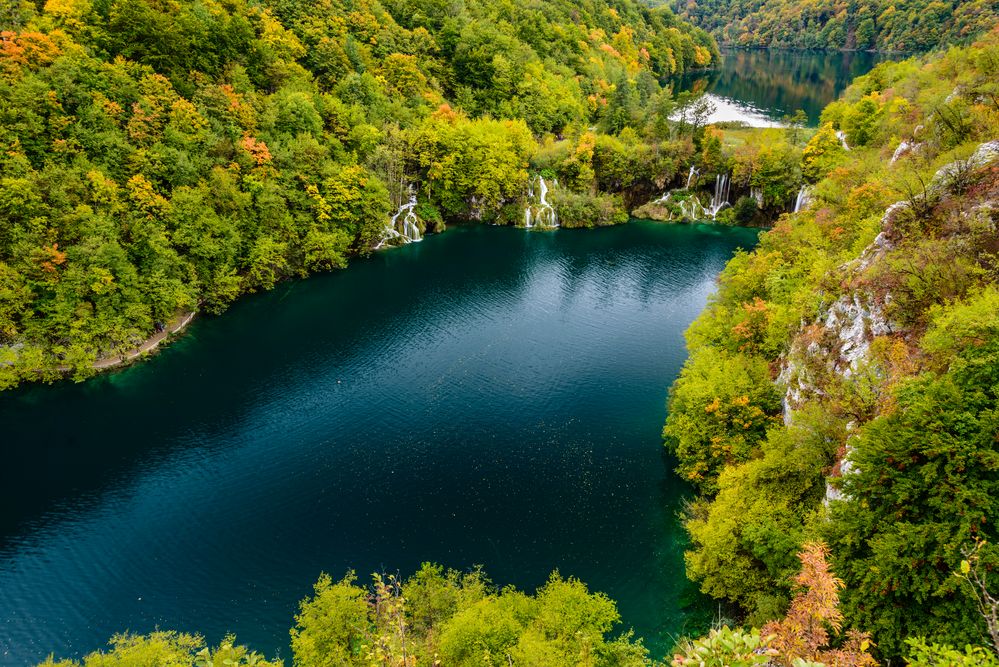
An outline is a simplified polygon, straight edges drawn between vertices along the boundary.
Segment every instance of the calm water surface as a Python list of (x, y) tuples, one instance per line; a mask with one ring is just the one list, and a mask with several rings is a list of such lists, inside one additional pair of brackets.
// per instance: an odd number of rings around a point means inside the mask
[(805, 51), (771, 49), (722, 49), (723, 61), (716, 70), (690, 74), (678, 80), (678, 89), (704, 92), (711, 96), (717, 110), (710, 122), (741, 120), (753, 126), (768, 126), (799, 109), (806, 111), (811, 125), (816, 125), (823, 108), (838, 97), (854, 78), (867, 73), (887, 56), (867, 52)]
[(272, 292), (243, 299), (222, 317), (196, 320), (187, 335), (147, 363), (81, 384), (35, 387), (0, 397), (4, 463), (0, 470), (0, 664), (25, 665), (47, 655), (76, 656), (99, 647), (116, 631), (148, 632), (156, 627), (201, 632), (214, 644), (229, 630), (259, 651), (288, 657), (288, 632), (296, 607), (321, 572), (413, 571), (425, 559), (462, 569), (482, 563), (495, 581), (534, 590), (555, 567), (618, 599), (624, 619), (655, 646), (690, 622), (692, 593), (682, 571), (683, 537), (675, 517), (683, 489), (659, 445), (666, 390), (685, 358), (682, 332), (705, 304), (718, 272), (736, 247), (752, 247), (757, 235), (750, 230), (637, 223), (613, 229), (532, 233), (510, 228), (463, 227), (355, 264), (347, 271), (282, 285)]

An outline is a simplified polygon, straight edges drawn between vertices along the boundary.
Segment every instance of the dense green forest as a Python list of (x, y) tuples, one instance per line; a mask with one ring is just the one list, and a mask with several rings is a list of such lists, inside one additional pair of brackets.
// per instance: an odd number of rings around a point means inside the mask
[[(620, 191), (626, 186), (654, 188), (675, 177), (679, 161), (692, 153), (690, 136), (661, 135), (674, 103), (662, 84), (672, 75), (716, 62), (719, 53), (711, 36), (676, 19), (668, 9), (651, 9), (632, 0), (516, 2), (409, 2), (405, 0), (330, 2), (178, 0), (28, 0), (5, 4), (0, 54), (0, 388), (28, 379), (92, 375), (94, 360), (121, 355), (186, 311), (218, 312), (242, 293), (269, 288), (283, 278), (336, 268), (385, 241), (390, 215), (416, 190), (419, 229), (439, 230), (455, 219), (521, 223), (535, 155), (560, 156), (565, 189), (559, 205), (565, 226), (611, 224), (627, 219)], [(637, 151), (645, 162), (636, 169), (629, 164)]]
[(843, 2), (831, 0), (671, 0), (669, 4), (679, 16), (712, 33), (721, 44), (754, 47), (820, 48), (895, 51), (925, 51), (947, 45), (969, 41), (976, 35), (991, 28), (999, 14), (999, 4), (992, 0), (914, 0), (901, 3), (888, 0)]
[[(687, 554), (688, 574), (711, 596), (731, 603), (734, 615), (757, 627), (784, 613), (791, 598), (798, 553), (808, 541), (826, 542), (831, 566), (844, 582), (840, 607), (844, 627), (869, 633), (877, 655), (896, 664), (914, 637), (956, 646), (993, 644), (976, 592), (966, 580), (992, 571), (997, 563), (999, 476), (999, 266), (996, 253), (999, 187), (999, 33), (995, 30), (976, 44), (921, 60), (879, 65), (823, 111), (823, 125), (802, 151), (802, 172), (813, 185), (808, 209), (780, 219), (754, 252), (737, 254), (721, 275), (719, 291), (687, 333), (689, 358), (671, 393), (665, 443), (679, 458), (678, 472), (696, 486), (700, 495), (684, 519), (693, 544)], [(962, 577), (953, 574), (961, 561), (969, 563)], [(835, 132), (845, 133), (847, 150)]]

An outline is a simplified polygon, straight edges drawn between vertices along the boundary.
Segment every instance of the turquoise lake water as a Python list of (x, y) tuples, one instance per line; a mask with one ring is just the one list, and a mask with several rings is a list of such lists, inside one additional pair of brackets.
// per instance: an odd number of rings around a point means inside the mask
[(555, 567), (618, 599), (624, 620), (659, 651), (699, 617), (700, 600), (682, 572), (683, 535), (676, 516), (685, 490), (660, 445), (667, 390), (686, 357), (682, 333), (712, 293), (716, 276), (736, 248), (755, 245), (755, 230), (637, 222), (616, 228), (532, 233), (520, 229), (467, 226), (356, 262), (347, 270), (278, 286), (274, 291), (245, 298), (221, 316), (196, 319), (185, 336), (145, 363), (80, 384), (30, 387), (0, 396), (0, 415), (7, 454), (0, 479), (0, 664), (25, 665), (50, 653), (74, 657), (98, 648), (116, 631), (166, 629), (203, 632), (214, 644), (229, 630), (258, 651), (288, 658), (288, 634), (294, 611), (321, 572), (410, 572), (427, 559), (460, 569), (482, 564), (495, 582), (534, 590)]

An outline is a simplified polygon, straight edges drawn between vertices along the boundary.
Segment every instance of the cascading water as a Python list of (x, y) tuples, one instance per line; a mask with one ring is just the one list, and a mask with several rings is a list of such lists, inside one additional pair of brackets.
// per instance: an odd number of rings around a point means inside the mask
[(811, 187), (807, 185), (803, 185), (799, 191), (796, 200), (793, 212), (797, 213), (809, 206), (811, 202)]
[[(535, 190), (535, 180), (530, 181), (528, 187), (528, 200), (525, 210), (525, 227), (529, 229), (536, 228), (551, 229), (559, 227), (557, 214), (547, 199), (549, 190), (548, 185), (543, 177), (539, 175), (537, 179), (537, 190)], [(557, 180), (553, 180), (553, 187), (557, 187)]]
[(751, 187), (750, 192), (750, 197), (756, 201), (758, 207), (762, 208), (764, 201), (762, 189), (757, 187)]
[(835, 133), (841, 144), (844, 149), (848, 151), (850, 150), (849, 144), (848, 146), (846, 138), (846, 134), (843, 130), (839, 130)]
[(682, 219), (699, 220), (716, 219), (717, 214), (724, 208), (730, 205), (730, 176), (726, 174), (716, 174), (715, 190), (709, 207), (705, 207), (697, 195), (690, 190), (695, 183), (699, 173), (695, 167), (691, 167), (689, 172), (685, 187), (675, 191), (669, 191), (649, 204), (656, 206), (669, 206), (670, 210), (666, 220)]
[(379, 249), (388, 244), (406, 244), (421, 241), (423, 237), (419, 225), (419, 221), (415, 211), (417, 199), (414, 189), (410, 185), (408, 201), (402, 205), (392, 217), (383, 231), (382, 237), (374, 248)]
[(711, 205), (707, 212), (711, 219), (715, 219), (717, 215), (724, 207), (729, 206), (730, 182), (730, 178), (728, 174), (717, 174), (716, 179), (715, 190)]
[(689, 171), (688, 176), (685, 187), (685, 189), (690, 190), (692, 185), (696, 183), (696, 179), (699, 174), (698, 170), (693, 166), (691, 166)]

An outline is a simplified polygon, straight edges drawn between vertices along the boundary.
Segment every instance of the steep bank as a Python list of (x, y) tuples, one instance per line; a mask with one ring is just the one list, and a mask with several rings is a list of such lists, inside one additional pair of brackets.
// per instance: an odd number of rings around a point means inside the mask
[[(691, 357), (673, 389), (665, 436), (680, 459), (679, 473), (700, 486), (701, 496), (686, 519), (694, 544), (687, 556), (688, 573), (711, 595), (732, 602), (752, 625), (783, 615), (798, 562), (795, 556), (807, 539), (821, 537), (830, 543), (833, 568), (846, 581), (842, 607), (849, 627), (871, 633), (882, 657), (896, 659), (907, 651), (903, 639), (920, 636), (949, 644), (983, 643), (984, 625), (970, 591), (951, 575), (975, 539), (996, 539), (997, 389), (993, 381), (999, 371), (999, 316), (996, 307), (996, 248), (999, 196), (999, 106), (992, 91), (999, 51), (999, 34), (993, 32), (975, 45), (922, 61), (880, 65), (823, 112), (824, 126), (804, 150), (803, 171), (815, 180), (810, 207), (779, 222), (754, 252), (735, 258), (723, 272), (718, 297), (687, 333)], [(840, 147), (835, 132), (842, 132), (849, 150)]]

